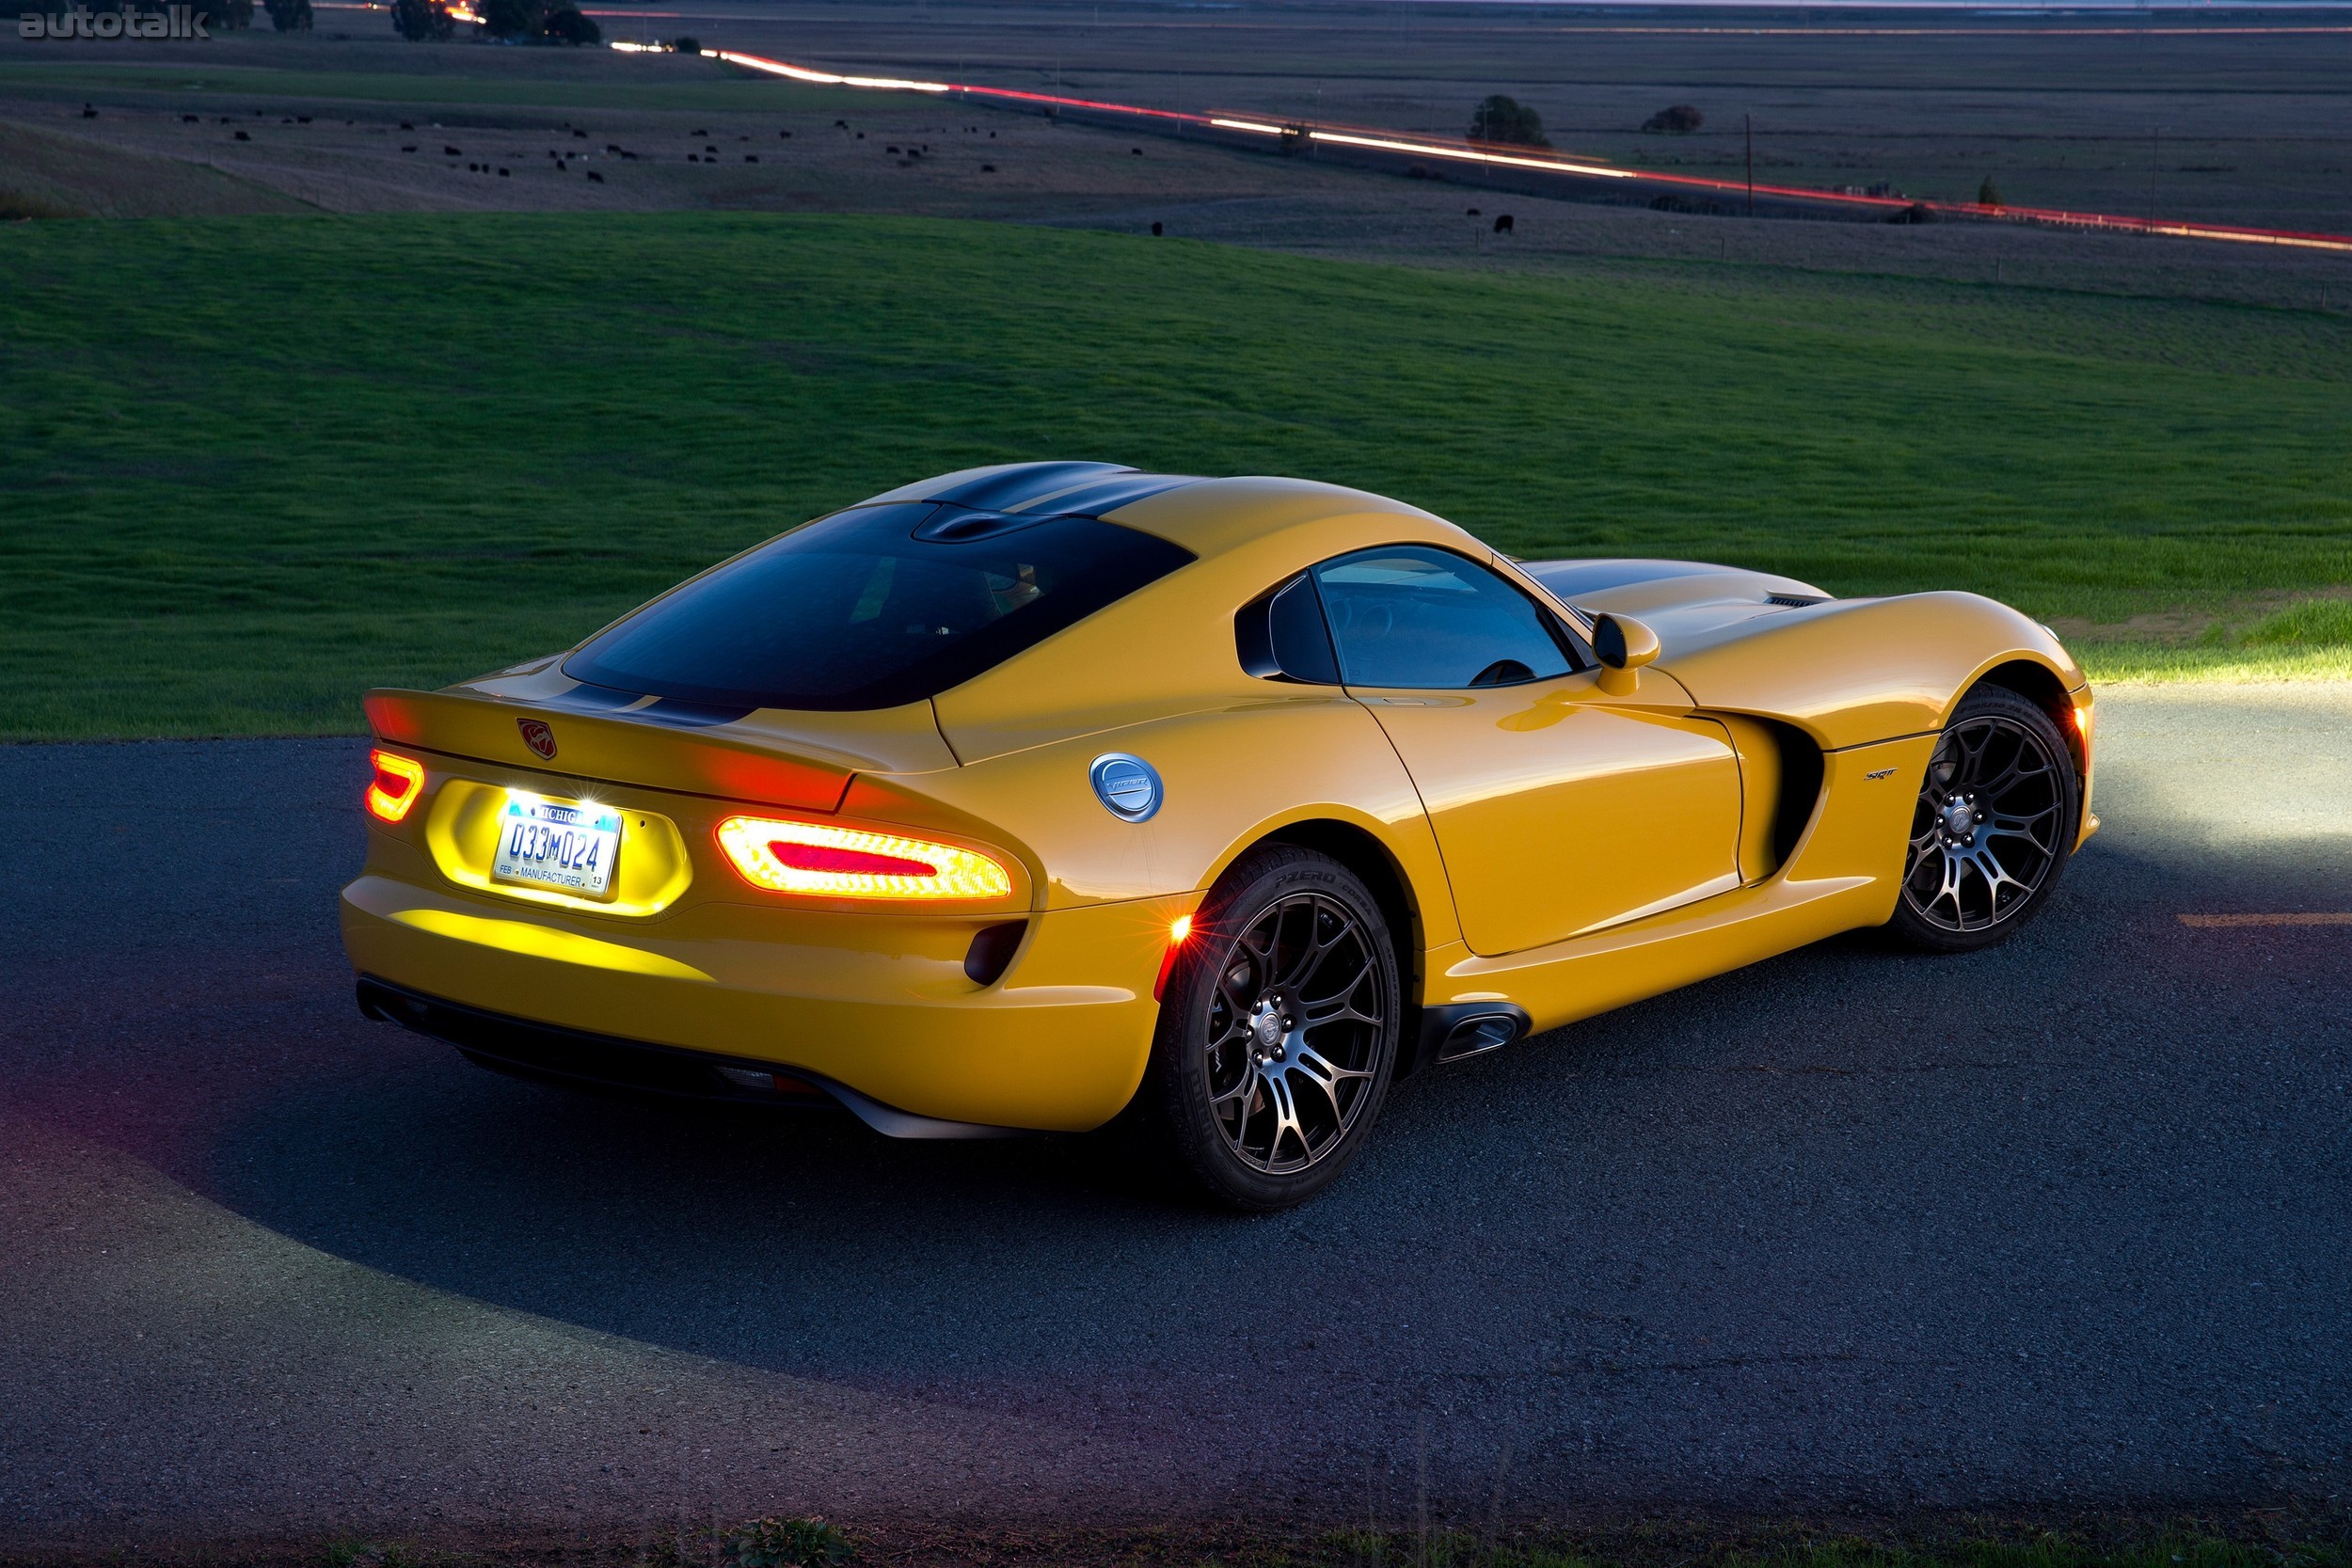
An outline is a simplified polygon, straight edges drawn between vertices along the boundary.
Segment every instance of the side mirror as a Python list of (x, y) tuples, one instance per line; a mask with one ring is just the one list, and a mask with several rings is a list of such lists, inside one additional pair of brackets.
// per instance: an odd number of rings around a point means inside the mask
[(1627, 616), (1602, 614), (1594, 624), (1593, 646), (1602, 667), (1598, 679), (1599, 689), (1608, 694), (1621, 696), (1632, 694), (1638, 686), (1638, 669), (1654, 661), (1661, 648), (1656, 634), (1642, 622)]

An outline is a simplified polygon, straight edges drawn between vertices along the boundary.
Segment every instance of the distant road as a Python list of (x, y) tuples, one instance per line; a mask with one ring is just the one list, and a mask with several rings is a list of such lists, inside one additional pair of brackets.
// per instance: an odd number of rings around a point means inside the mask
[(2097, 804), (2107, 822), (2041, 923), (1996, 953), (1936, 961), (1838, 941), (1409, 1085), (1348, 1180), (1303, 1212), (1248, 1221), (1168, 1209), (1084, 1142), (889, 1145), (845, 1119), (784, 1120), (583, 1099), (505, 1081), (355, 1012), (333, 929), (333, 894), (358, 856), (359, 745), (296, 741), (0, 749), (0, 1548), (199, 1538), (621, 1530), (817, 1509), (841, 1519), (1404, 1518), (1425, 1465), (1434, 1513), (1471, 1523), (1647, 1508), (1799, 1510), (2274, 1500), (2340, 1494), (2352, 1477), (2352, 926), (2185, 926), (2182, 914), (2352, 911), (2352, 689), (2280, 688), (2107, 695)]

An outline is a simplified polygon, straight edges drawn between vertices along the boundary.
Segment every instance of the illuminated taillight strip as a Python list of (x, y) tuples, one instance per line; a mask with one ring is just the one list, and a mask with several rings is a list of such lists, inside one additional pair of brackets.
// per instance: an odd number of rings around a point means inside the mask
[(370, 814), (387, 823), (402, 822), (421, 794), (425, 771), (421, 762), (379, 749), (370, 752), (373, 775), (364, 798)]
[[(847, 898), (883, 900), (984, 900), (1005, 898), (1012, 890), (1011, 875), (1002, 863), (981, 851), (930, 841), (798, 820), (735, 816), (720, 822), (717, 840), (735, 869), (753, 886), (773, 892)], [(805, 847), (816, 854), (787, 858), (789, 847)]]

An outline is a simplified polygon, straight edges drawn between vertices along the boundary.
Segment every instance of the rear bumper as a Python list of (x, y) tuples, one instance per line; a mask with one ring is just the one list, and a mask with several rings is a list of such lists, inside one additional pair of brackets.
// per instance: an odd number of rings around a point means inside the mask
[(357, 1000), (363, 1017), (395, 1023), (453, 1046), (479, 1064), (522, 1077), (593, 1085), (690, 1099), (721, 1101), (774, 1107), (839, 1105), (885, 1135), (903, 1138), (955, 1139), (1017, 1135), (1021, 1130), (914, 1117), (814, 1076), (773, 1078), (769, 1064), (610, 1037), (465, 1006), (361, 974), (357, 983)]
[(962, 967), (970, 927), (737, 904), (707, 904), (660, 921), (588, 920), (373, 872), (345, 888), (340, 911), (346, 952), (388, 1017), (520, 1070), (709, 1093), (717, 1066), (773, 1069), (809, 1080), (886, 1132), (924, 1136), (916, 1122), (962, 1124), (966, 1129), (1085, 1131), (1117, 1116), (1140, 1082), (1158, 1012), (1152, 995), (1171, 919), (1191, 900), (1147, 900), (1032, 914), (1011, 964), (993, 984), (977, 984)]

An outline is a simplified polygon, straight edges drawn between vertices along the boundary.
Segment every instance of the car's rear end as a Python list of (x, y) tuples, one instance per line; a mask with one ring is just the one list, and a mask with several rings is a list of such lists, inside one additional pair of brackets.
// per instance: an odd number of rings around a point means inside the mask
[(1191, 559), (1167, 542), (1083, 517), (977, 522), (977, 508), (903, 504), (862, 508), (747, 553), (625, 620), (571, 654), (442, 692), (373, 692), (369, 861), (342, 896), (342, 930), (367, 1011), (450, 1041), (487, 1066), (675, 1092), (764, 1101), (833, 1100), (902, 1136), (1098, 1125), (1130, 1097), (1150, 1044), (1153, 968), (1162, 958), (1130, 908), (1045, 908), (1042, 866), (1016, 826), (975, 820), (924, 787), (959, 768), (935, 721), (930, 693), (1028, 645)]

